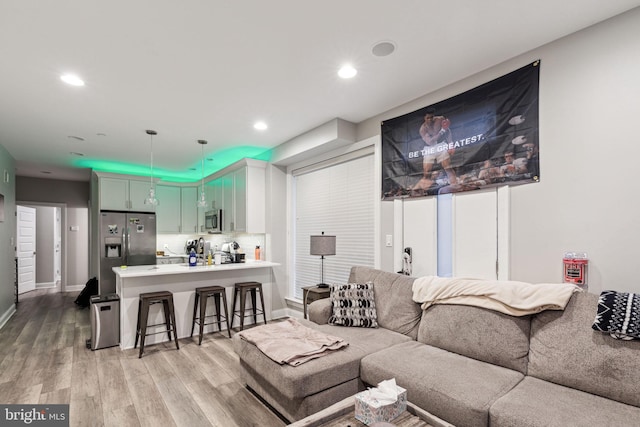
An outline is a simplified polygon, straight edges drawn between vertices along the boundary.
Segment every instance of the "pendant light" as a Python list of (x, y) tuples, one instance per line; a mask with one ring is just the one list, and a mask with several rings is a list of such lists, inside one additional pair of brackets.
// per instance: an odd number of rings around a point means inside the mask
[(197, 207), (202, 208), (206, 208), (208, 205), (206, 199), (204, 183), (204, 147), (208, 142), (205, 140), (199, 140), (197, 141), (201, 146), (201, 151), (202, 155), (201, 160), (201, 191), (200, 198), (197, 203)]
[(144, 200), (144, 204), (147, 204), (155, 206), (159, 203), (155, 196), (155, 191), (153, 179), (153, 136), (158, 134), (155, 130), (146, 130), (146, 132), (150, 137), (150, 187), (148, 197)]

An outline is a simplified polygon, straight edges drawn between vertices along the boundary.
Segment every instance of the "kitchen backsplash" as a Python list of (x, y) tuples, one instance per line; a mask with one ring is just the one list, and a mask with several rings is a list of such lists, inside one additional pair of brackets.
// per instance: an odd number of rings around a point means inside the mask
[(257, 244), (261, 246), (261, 260), (265, 259), (265, 234), (243, 234), (239, 235), (225, 234), (157, 234), (156, 246), (158, 251), (164, 251), (166, 255), (176, 254), (181, 255), (185, 254), (185, 244), (187, 240), (202, 237), (207, 241), (210, 241), (212, 249), (216, 244), (220, 250), (223, 243), (227, 242), (236, 241), (240, 247), (246, 254), (246, 259), (254, 259), (254, 250)]

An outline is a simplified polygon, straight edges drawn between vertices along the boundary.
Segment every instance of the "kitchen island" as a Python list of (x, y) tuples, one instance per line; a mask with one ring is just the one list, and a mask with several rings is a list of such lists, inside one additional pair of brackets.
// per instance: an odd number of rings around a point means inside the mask
[[(116, 276), (116, 292), (120, 298), (120, 346), (122, 350), (133, 348), (135, 341), (139, 294), (147, 292), (166, 291), (173, 292), (178, 338), (190, 337), (195, 296), (195, 288), (214, 285), (226, 287), (229, 314), (231, 323), (234, 284), (239, 282), (256, 281), (263, 284), (266, 319), (271, 319), (271, 291), (273, 279), (272, 268), (280, 264), (267, 261), (248, 260), (243, 263), (232, 263), (216, 265), (201, 265), (191, 267), (187, 264), (147, 265), (112, 268)], [(163, 310), (154, 308), (149, 312), (149, 324), (164, 323)], [(166, 333), (147, 336), (144, 346), (168, 340)], [(207, 306), (207, 315), (213, 314), (215, 305), (211, 302)], [(217, 330), (217, 326), (206, 325), (205, 334)], [(253, 317), (247, 317), (244, 324), (253, 324)], [(247, 307), (252, 307), (249, 299)], [(239, 325), (238, 318), (234, 324)], [(193, 332), (197, 335), (198, 328)], [(162, 329), (158, 326), (157, 331)]]

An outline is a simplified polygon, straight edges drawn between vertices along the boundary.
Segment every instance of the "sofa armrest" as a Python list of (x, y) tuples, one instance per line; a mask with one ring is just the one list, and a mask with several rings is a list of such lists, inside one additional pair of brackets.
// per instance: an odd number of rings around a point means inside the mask
[(314, 301), (307, 306), (307, 312), (309, 320), (310, 320), (317, 324), (327, 324), (329, 319), (332, 314), (332, 308), (331, 301), (329, 298), (327, 298)]

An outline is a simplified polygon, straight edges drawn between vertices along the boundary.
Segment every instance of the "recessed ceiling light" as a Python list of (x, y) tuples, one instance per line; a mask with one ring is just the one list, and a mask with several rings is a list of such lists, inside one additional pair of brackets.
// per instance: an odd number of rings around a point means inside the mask
[(254, 128), (257, 130), (266, 130), (268, 127), (266, 123), (262, 121), (261, 121), (254, 123)]
[(394, 43), (389, 41), (382, 41), (373, 46), (372, 50), (372, 54), (375, 56), (382, 57), (387, 56), (394, 52), (396, 47)]
[(75, 152), (70, 152), (71, 155), (78, 156), (84, 156), (84, 154), (83, 153)]
[(49, 171), (41, 171), (42, 174), (50, 174), (53, 172)]
[(73, 139), (80, 141), (85, 141), (85, 138), (78, 136), (73, 135), (69, 135), (68, 138)]
[(353, 78), (357, 73), (357, 71), (353, 66), (349, 65), (344, 65), (338, 72), (338, 74), (341, 78), (346, 79)]
[(66, 83), (70, 85), (77, 86), (84, 86), (85, 82), (76, 75), (72, 74), (65, 74), (61, 76), (60, 75), (61, 80)]

